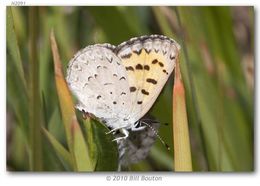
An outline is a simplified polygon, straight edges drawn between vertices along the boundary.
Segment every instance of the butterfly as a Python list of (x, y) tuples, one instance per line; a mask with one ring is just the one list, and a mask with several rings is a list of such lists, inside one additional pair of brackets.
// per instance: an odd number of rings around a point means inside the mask
[(92, 114), (99, 119), (106, 125), (111, 128), (110, 133), (114, 133), (118, 130), (122, 135), (114, 139), (117, 141), (128, 138), (130, 131), (137, 131), (145, 129), (147, 127), (139, 124), (139, 120), (147, 113), (154, 103), (175, 67), (180, 48), (179, 44), (172, 39), (165, 36), (157, 35), (150, 35), (133, 38), (116, 46), (109, 44), (97, 44), (89, 46), (79, 51), (70, 61), (68, 65), (66, 78), (68, 86), (78, 100), (77, 109)]
[[(160, 123), (153, 118), (152, 120), (150, 115), (149, 117), (145, 117), (139, 120), (140, 125), (144, 124), (145, 123), (147, 127), (145, 129), (137, 131), (133, 131), (129, 133), (129, 137), (125, 140), (122, 140), (118, 141), (119, 163), (119, 169), (126, 168), (131, 164), (137, 163), (142, 160), (146, 158), (152, 146), (155, 142), (158, 136), (160, 138), (158, 134), (157, 135), (160, 124)], [(160, 139), (163, 143), (165, 143), (164, 142)]]

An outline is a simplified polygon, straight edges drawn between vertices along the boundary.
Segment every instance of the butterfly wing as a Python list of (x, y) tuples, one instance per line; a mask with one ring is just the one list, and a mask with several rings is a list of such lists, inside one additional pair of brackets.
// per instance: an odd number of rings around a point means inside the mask
[[(130, 94), (127, 75), (124, 67), (121, 63), (119, 58), (112, 52), (113, 46), (109, 45), (92, 45), (94, 46), (89, 46), (77, 53), (69, 63), (67, 74), (67, 82), (71, 90), (75, 95), (77, 97), (79, 104), (77, 105), (78, 109), (94, 114), (97, 117), (106, 121), (111, 124), (116, 123), (117, 118), (123, 118), (128, 116), (130, 103), (128, 99)], [(121, 127), (117, 125), (111, 127)]]
[(138, 38), (134, 38), (130, 40), (119, 45), (115, 50), (115, 52), (122, 62), (126, 69), (130, 88), (131, 98), (131, 105), (132, 105), (130, 117), (133, 123), (138, 120), (151, 108), (161, 91), (173, 70), (175, 66), (177, 56), (179, 52), (180, 47), (175, 41), (164, 36), (154, 35), (150, 36), (143, 36)]

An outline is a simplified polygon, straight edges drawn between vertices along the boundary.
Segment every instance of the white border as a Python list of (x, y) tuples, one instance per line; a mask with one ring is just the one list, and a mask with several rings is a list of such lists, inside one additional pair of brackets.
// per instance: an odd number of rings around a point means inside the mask
[[(24, 185), (28, 186), (33, 185), (63, 185), (89, 185), (102, 183), (103, 184), (108, 184), (110, 183), (114, 185), (131, 184), (144, 184), (155, 185), (159, 184), (190, 185), (208, 185), (212, 186), (227, 185), (255, 185), (260, 182), (258, 169), (259, 167), (259, 162), (257, 159), (257, 155), (259, 155), (259, 146), (257, 134), (259, 134), (258, 119), (258, 113), (257, 105), (259, 105), (259, 99), (254, 100), (256, 104), (255, 109), (255, 129), (257, 130), (255, 133), (255, 173), (191, 173), (186, 174), (174, 173), (143, 173), (146, 175), (161, 175), (163, 180), (160, 182), (110, 182), (106, 181), (106, 175), (114, 175), (115, 173), (80, 174), (58, 173), (12, 173), (6, 172), (6, 142), (5, 138), (6, 134), (5, 126), (6, 116), (6, 65), (5, 66), (6, 58), (6, 10), (5, 6), (11, 5), (11, 0), (1, 0), (0, 5), (0, 11), (1, 17), (0, 22), (1, 28), (0, 39), (1, 43), (0, 47), (1, 55), (0, 82), (1, 80), (0, 93), (0, 116), (1, 120), (0, 147), (1, 152), (0, 165), (0, 185)], [(214, 0), (209, 1), (201, 0), (197, 0), (196, 2), (185, 0), (178, 1), (162, 0), (147, 0), (149, 1), (131, 0), (124, 1), (116, 0), (87, 0), (89, 1), (79, 0), (68, 1), (62, 0), (25, 0), (26, 6), (33, 5), (62, 5), (67, 6), (71, 5), (75, 6), (80, 5), (140, 5), (188, 5), (192, 6), (211, 5), (229, 5), (233, 6), (244, 5), (254, 5), (256, 10), (256, 25), (255, 42), (259, 44), (259, 40), (257, 36), (258, 27), (259, 27), (257, 12), (259, 1), (255, 0), (250, 1), (246, 0)], [(259, 65), (257, 65), (257, 55), (259, 51), (256, 43), (256, 48), (255, 52), (256, 56), (255, 58), (256, 64), (256, 97), (258, 94), (259, 81), (257, 73), (259, 71)], [(120, 173), (119, 175), (124, 175), (124, 173)]]
[[(137, 0), (89, 0), (85, 1), (81, 0), (66, 1), (62, 0), (23, 0), (26, 2), (26, 6), (40, 5), (61, 6), (82, 6), (87, 5), (91, 6), (98, 5), (136, 5), (140, 6), (145, 5), (156, 5), (161, 6), (165, 5), (192, 6), (206, 6), (204, 5), (211, 6), (219, 6), (223, 5), (230, 6), (239, 6), (245, 5), (247, 6), (252, 5), (256, 5), (258, 2), (258, 0), (253, 0), (249, 1), (243, 0), (213, 0), (209, 1), (203, 0), (198, 0), (194, 1), (190, 0), (183, 0), (179, 1), (169, 0), (141, 0), (143, 1)], [(10, 0), (2, 0), (4, 4), (9, 6), (14, 1)], [(22, 0), (16, 0), (19, 1), (24, 1)]]

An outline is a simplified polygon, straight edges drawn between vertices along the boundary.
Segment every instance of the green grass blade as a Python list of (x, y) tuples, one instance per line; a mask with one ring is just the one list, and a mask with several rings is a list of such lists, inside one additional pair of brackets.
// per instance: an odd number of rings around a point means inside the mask
[(24, 86), (20, 83), (20, 79), (18, 76), (14, 76), (15, 73), (17, 73), (15, 66), (15, 65), (11, 60), (9, 54), (7, 57), (7, 61), (9, 61), (6, 68), (7, 72), (6, 77), (7, 75), (7, 106), (8, 112), (12, 112), (15, 117), (17, 122), (16, 124), (20, 126), (22, 131), (24, 132), (24, 135), (26, 138), (27, 143), (29, 139), (29, 129), (28, 131), (29, 125), (28, 127), (29, 120), (29, 116), (28, 95), (27, 97), (25, 93)]
[(15, 31), (14, 22), (13, 20), (12, 9), (11, 7), (7, 7), (7, 25), (6, 29), (7, 39), (7, 47), (9, 52), (13, 59), (16, 68), (22, 83), (25, 89), (26, 91), (27, 89), (27, 85), (23, 68), (22, 61), (19, 48), (17, 39)]
[[(55, 79), (56, 85), (59, 101), (61, 112), (64, 128), (65, 129), (67, 144), (68, 142), (69, 151), (72, 152), (72, 138), (70, 130), (71, 130), (71, 126), (72, 118), (75, 117), (74, 105), (72, 101), (72, 98), (69, 91), (63, 75), (62, 66), (60, 59), (59, 53), (54, 34), (55, 33), (51, 32), (50, 38), (52, 50), (54, 64), (55, 74)], [(75, 159), (73, 156), (73, 161), (74, 169), (76, 169), (75, 164)]]
[(78, 123), (76, 118), (73, 118), (73, 120), (71, 126), (71, 130), (72, 138), (73, 144), (72, 142), (73, 151), (76, 163), (77, 169), (77, 171), (93, 171), (94, 169), (92, 165), (91, 160), (88, 149), (88, 147), (83, 136), (83, 134)]
[(181, 75), (179, 63), (179, 55), (177, 58), (174, 77), (175, 80), (173, 90), (173, 131), (174, 153), (174, 161), (175, 171), (192, 171), (192, 164), (191, 157), (190, 142), (188, 124), (185, 96), (185, 91), (183, 83), (181, 77)]
[(48, 131), (44, 128), (42, 128), (43, 132), (45, 136), (48, 140), (50, 144), (51, 144), (59, 158), (64, 166), (67, 170), (73, 170), (73, 165), (72, 160), (70, 154), (56, 138)]

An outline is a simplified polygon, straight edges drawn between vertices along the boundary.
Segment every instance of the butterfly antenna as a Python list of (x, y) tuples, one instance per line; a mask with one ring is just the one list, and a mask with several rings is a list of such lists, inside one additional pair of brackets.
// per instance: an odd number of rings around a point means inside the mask
[[(160, 123), (160, 122), (153, 119), (145, 118), (143, 118), (142, 121), (149, 121), (155, 123)], [(170, 124), (168, 123), (163, 123), (163, 125), (168, 126)]]
[(156, 128), (154, 128), (150, 125), (147, 123), (143, 121), (140, 122), (143, 124), (144, 124), (151, 129), (161, 142), (167, 149), (168, 150), (170, 150), (169, 144), (168, 146), (160, 136), (156, 130), (154, 129)]
[(160, 123), (160, 122), (153, 119), (145, 118), (143, 118), (142, 121), (148, 121), (154, 123)]

